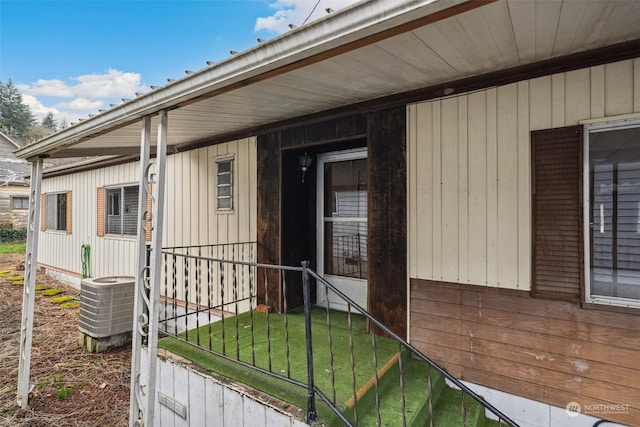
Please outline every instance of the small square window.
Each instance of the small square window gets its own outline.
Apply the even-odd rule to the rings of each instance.
[[[28,209],[29,207],[29,197],[15,196],[13,197],[12,198],[12,209]]]
[[[217,180],[216,187],[217,191],[216,198],[216,202],[217,210],[233,210],[233,159],[226,158],[216,161],[217,175]]]

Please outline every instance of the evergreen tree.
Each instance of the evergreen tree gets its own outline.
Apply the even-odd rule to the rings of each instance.
[[[24,104],[22,97],[17,88],[10,80],[5,84],[0,80],[0,128],[6,134],[12,138],[19,141],[25,141],[31,128],[35,123],[35,119],[28,105]]]
[[[58,128],[58,124],[56,120],[54,119],[53,114],[52,112],[49,112],[46,117],[42,119],[41,125],[44,127],[53,131],[56,131]]]

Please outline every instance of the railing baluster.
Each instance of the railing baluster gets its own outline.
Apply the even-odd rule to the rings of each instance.
[[[234,301],[235,309],[235,335],[236,359],[240,361],[240,345],[239,338],[240,340],[239,327],[239,321],[238,300],[237,277],[236,265],[235,263],[231,265],[232,270],[233,292]]]
[[[398,360],[399,366],[399,375],[401,398],[401,403],[402,423],[403,427],[406,427],[407,420],[406,417],[406,413],[405,390],[404,376],[403,355],[403,347],[401,343],[398,343],[399,351],[399,356]]]
[[[177,337],[178,331],[177,306],[177,267],[178,269],[177,262],[177,257],[174,250],[172,257],[173,263],[172,273],[173,283],[172,285],[173,289],[173,313],[174,317],[173,321],[174,329],[174,335],[176,335]]]
[[[168,313],[168,304],[169,306],[168,298],[169,294],[168,285],[168,264],[169,266],[168,258],[168,254],[163,252],[164,274],[164,300],[162,303],[164,314],[164,319],[160,322],[162,326],[162,330],[167,333],[168,324],[168,320],[170,317]]]
[[[200,344],[200,325],[199,318],[200,320],[201,298],[201,259],[196,259],[196,312],[196,340],[198,347]],[[198,248],[198,256],[201,257],[201,250],[202,249]]]
[[[186,254],[188,256],[184,258],[184,272],[185,278],[184,276],[185,300],[185,313],[184,317],[185,321],[185,335],[188,342],[189,340],[189,330],[188,326],[189,310],[189,269],[190,257],[189,259],[190,252],[187,247]]]
[[[225,280],[224,265],[222,261],[219,264],[220,288],[221,314],[221,336],[222,354],[226,356],[226,348],[225,325]]]
[[[250,293],[249,306],[250,325],[251,343],[252,365],[256,365],[255,356],[255,341],[254,318],[254,309],[253,300],[254,288],[257,294],[257,286],[254,282],[255,278],[255,271],[253,266],[249,266],[249,295]],[[257,298],[256,301],[257,304]]]
[[[382,426],[380,408],[380,393],[379,386],[378,367],[377,344],[376,335],[372,333],[370,335],[371,337],[373,353],[373,362],[374,378],[375,394],[377,426]]]
[[[427,380],[428,390],[428,409],[429,413],[430,427],[434,427],[433,398],[433,394],[432,373],[432,369],[430,365],[428,368],[428,376]]]
[[[337,403],[335,381],[334,357],[333,348],[333,343],[331,326],[330,305],[328,293],[328,289],[325,285],[324,289],[326,305],[325,307],[327,327],[328,329],[329,359],[330,367],[331,382],[332,392],[332,401],[335,405]]]
[[[352,383],[353,398],[354,403],[353,408],[354,421],[354,425],[358,426],[358,405],[357,388],[355,370],[355,358],[354,349],[353,330],[353,326],[351,312],[351,305],[349,302],[347,305],[347,316],[349,335],[350,361],[351,365]]]
[[[209,258],[207,261],[207,289],[208,311],[207,309],[208,317],[208,344],[209,350],[212,350],[212,343],[213,339],[212,334],[212,330],[211,309],[213,305],[212,297],[213,293],[212,272],[212,262]]]
[[[285,272],[283,269],[281,272],[282,277],[283,291],[284,299],[283,297],[284,320],[285,329],[284,334],[285,334],[286,358],[286,368],[287,378],[291,378],[290,352],[289,339],[288,319],[287,296],[288,294],[287,289],[287,285]]]
[[[461,392],[461,412],[462,422],[462,426],[465,427],[467,426],[467,413],[464,396],[465,398],[465,393],[462,389]]]
[[[270,332],[270,310],[269,303],[268,280],[268,272],[266,268],[264,268],[264,280],[265,302],[266,322],[267,344],[268,370],[270,372],[272,372],[271,345]]]

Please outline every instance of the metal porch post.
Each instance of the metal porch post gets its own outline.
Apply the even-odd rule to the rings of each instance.
[[[17,391],[17,404],[23,409],[27,408],[30,389],[29,379],[33,330],[37,260],[38,240],[40,225],[40,196],[41,192],[43,163],[42,158],[32,162],[31,174],[26,252],[21,327],[18,386]]]
[[[166,164],[167,122],[167,111],[159,111],[158,135],[155,171],[151,171],[154,165],[150,161],[150,139],[151,119],[149,115],[142,119],[139,195],[140,216],[138,220],[136,270],[136,284],[132,346],[131,391],[130,398],[130,411],[129,426],[153,426],[156,394],[157,342],[159,315],[159,305],[161,272]],[[150,222],[152,239],[150,262],[147,266],[147,250],[145,236]],[[144,370],[142,364],[143,350],[145,346],[148,359]],[[151,211],[142,208],[147,206],[147,200],[151,195]],[[149,194],[150,183],[154,194]]]

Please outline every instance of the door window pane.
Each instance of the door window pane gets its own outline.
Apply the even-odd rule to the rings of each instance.
[[[325,163],[324,176],[325,199],[324,202],[324,213],[325,217],[338,217],[367,218],[367,163],[366,159],[353,160],[329,163]]]
[[[368,279],[367,234],[367,225],[366,221],[351,221],[347,222],[325,222],[324,272],[331,275],[343,276],[361,279]]]
[[[362,279],[368,279],[367,231],[367,159],[357,159],[325,163],[324,172],[324,272],[331,275]]]

